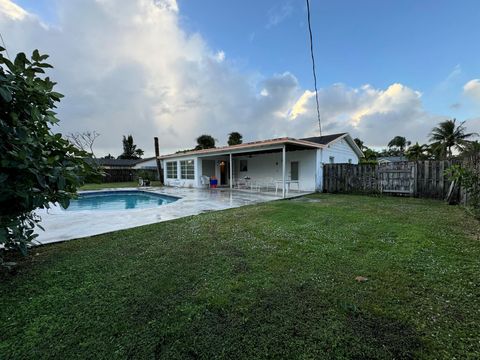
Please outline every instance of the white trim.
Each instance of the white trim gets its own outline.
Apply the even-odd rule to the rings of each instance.
[[[336,138],[330,142],[325,145],[328,147],[332,145],[342,139],[345,139],[348,143],[349,145],[355,152],[360,158],[364,157],[363,151],[360,149],[353,139],[349,133],[346,133]]]

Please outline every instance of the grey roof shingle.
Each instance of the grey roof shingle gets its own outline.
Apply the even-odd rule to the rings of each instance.
[[[331,142],[340,137],[344,136],[347,133],[339,133],[337,134],[333,134],[322,136],[313,137],[303,138],[300,140],[308,141],[323,145],[326,145]]]

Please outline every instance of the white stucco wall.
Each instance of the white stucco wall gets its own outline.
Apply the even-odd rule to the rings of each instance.
[[[326,164],[330,162],[330,157],[333,156],[334,158],[334,163],[347,163],[351,162],[353,164],[358,164],[359,159],[358,156],[345,139],[342,139],[323,149],[322,162]]]

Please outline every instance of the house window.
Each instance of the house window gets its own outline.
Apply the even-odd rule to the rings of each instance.
[[[194,160],[186,160],[184,161],[180,161],[181,173],[181,179],[191,179],[191,180],[195,179],[194,162]]]
[[[240,160],[240,172],[247,172],[248,170],[248,161],[246,160]]]
[[[329,159],[330,164],[334,164],[335,160],[335,157],[334,156],[330,156]]]
[[[297,161],[292,161],[291,164],[291,176],[290,174],[291,180],[295,180],[298,181],[299,179],[299,162]]]
[[[177,162],[175,161],[173,162],[167,162],[166,165],[166,177],[169,179],[177,179]]]

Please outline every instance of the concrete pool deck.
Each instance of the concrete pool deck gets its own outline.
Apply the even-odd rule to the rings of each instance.
[[[205,212],[223,210],[253,204],[266,202],[280,199],[282,198],[271,194],[225,189],[194,189],[165,187],[159,188],[136,188],[104,189],[98,191],[132,190],[139,190],[179,197],[177,201],[155,208],[101,211],[97,210],[74,211],[68,212],[56,206],[49,210],[40,210],[36,213],[42,217],[41,225],[46,231],[37,229],[38,236],[34,242],[38,244],[44,244],[91,236],[124,229],[195,215]],[[288,197],[295,197],[303,194],[292,192]]]

